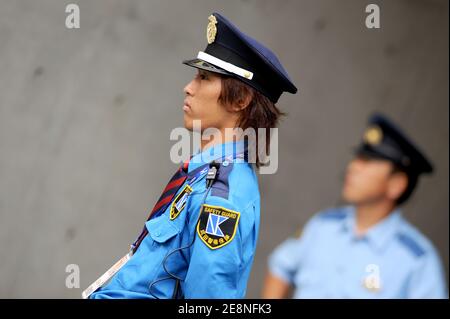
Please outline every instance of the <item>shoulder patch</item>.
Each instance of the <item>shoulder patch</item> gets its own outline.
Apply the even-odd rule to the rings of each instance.
[[[217,249],[226,245],[234,239],[239,221],[240,213],[235,211],[230,210],[223,207],[204,204],[201,209],[200,219],[197,225],[197,233],[203,242],[211,249]]]
[[[425,254],[425,250],[411,237],[403,233],[399,233],[398,235],[397,233],[397,239],[405,246],[417,257],[419,257]]]
[[[173,201],[170,208],[170,220],[172,220],[176,219],[184,208],[186,204],[189,195],[192,191],[192,188],[188,185],[186,185]]]

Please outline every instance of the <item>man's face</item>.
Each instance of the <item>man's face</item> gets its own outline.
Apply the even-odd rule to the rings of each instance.
[[[184,124],[187,129],[192,130],[193,128],[193,120],[201,120],[202,130],[211,127],[221,129],[225,119],[229,117],[230,115],[226,108],[219,103],[218,99],[221,93],[221,89],[222,85],[220,76],[214,73],[202,70],[198,70],[196,75],[191,82],[186,85],[183,92],[186,94],[183,107],[184,115]]]
[[[390,180],[392,176],[393,169],[393,165],[390,161],[379,159],[375,159],[360,155],[357,155],[348,165],[344,185],[342,193],[344,200],[352,204],[361,204],[375,202],[386,197]]]

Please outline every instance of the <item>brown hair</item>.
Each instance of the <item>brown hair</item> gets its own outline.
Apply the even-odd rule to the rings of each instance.
[[[404,173],[408,179],[407,186],[403,193],[397,198],[396,202],[396,206],[399,206],[403,204],[410,198],[414,191],[418,183],[418,174],[407,170],[395,164],[394,164],[392,172],[392,174],[399,173]]]
[[[238,123],[238,126],[244,130],[248,128],[252,128],[257,132],[258,128],[266,128],[266,145],[265,154],[268,154],[270,150],[270,128],[276,127],[280,117],[286,114],[281,112],[271,100],[255,89],[243,82],[232,77],[221,76],[222,84],[221,93],[218,99],[219,102],[228,108],[245,100],[249,96],[251,97],[249,105],[244,109],[241,112]],[[258,168],[264,164],[260,162],[258,139],[256,139],[256,148],[255,152],[256,156],[256,165]]]

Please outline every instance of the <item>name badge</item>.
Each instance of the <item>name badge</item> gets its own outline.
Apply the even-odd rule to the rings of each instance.
[[[172,204],[170,210],[170,220],[175,220],[184,208],[186,204],[189,194],[193,191],[191,187],[187,184],[184,188],[175,199]]]
[[[130,259],[132,255],[131,251],[128,253],[118,261],[100,277],[90,285],[87,289],[83,291],[82,296],[83,299],[87,299],[91,294],[101,287],[115,275]]]

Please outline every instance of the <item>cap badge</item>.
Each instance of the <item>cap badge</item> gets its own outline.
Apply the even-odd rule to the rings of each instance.
[[[374,126],[369,127],[365,132],[364,134],[364,138],[363,138],[366,143],[372,145],[376,145],[380,143],[383,137],[383,133],[380,127],[374,125]]]
[[[209,22],[207,26],[207,40],[208,44],[210,44],[214,42],[216,36],[217,30],[217,26],[216,28],[217,21],[215,16],[214,15],[210,15],[208,18]]]

